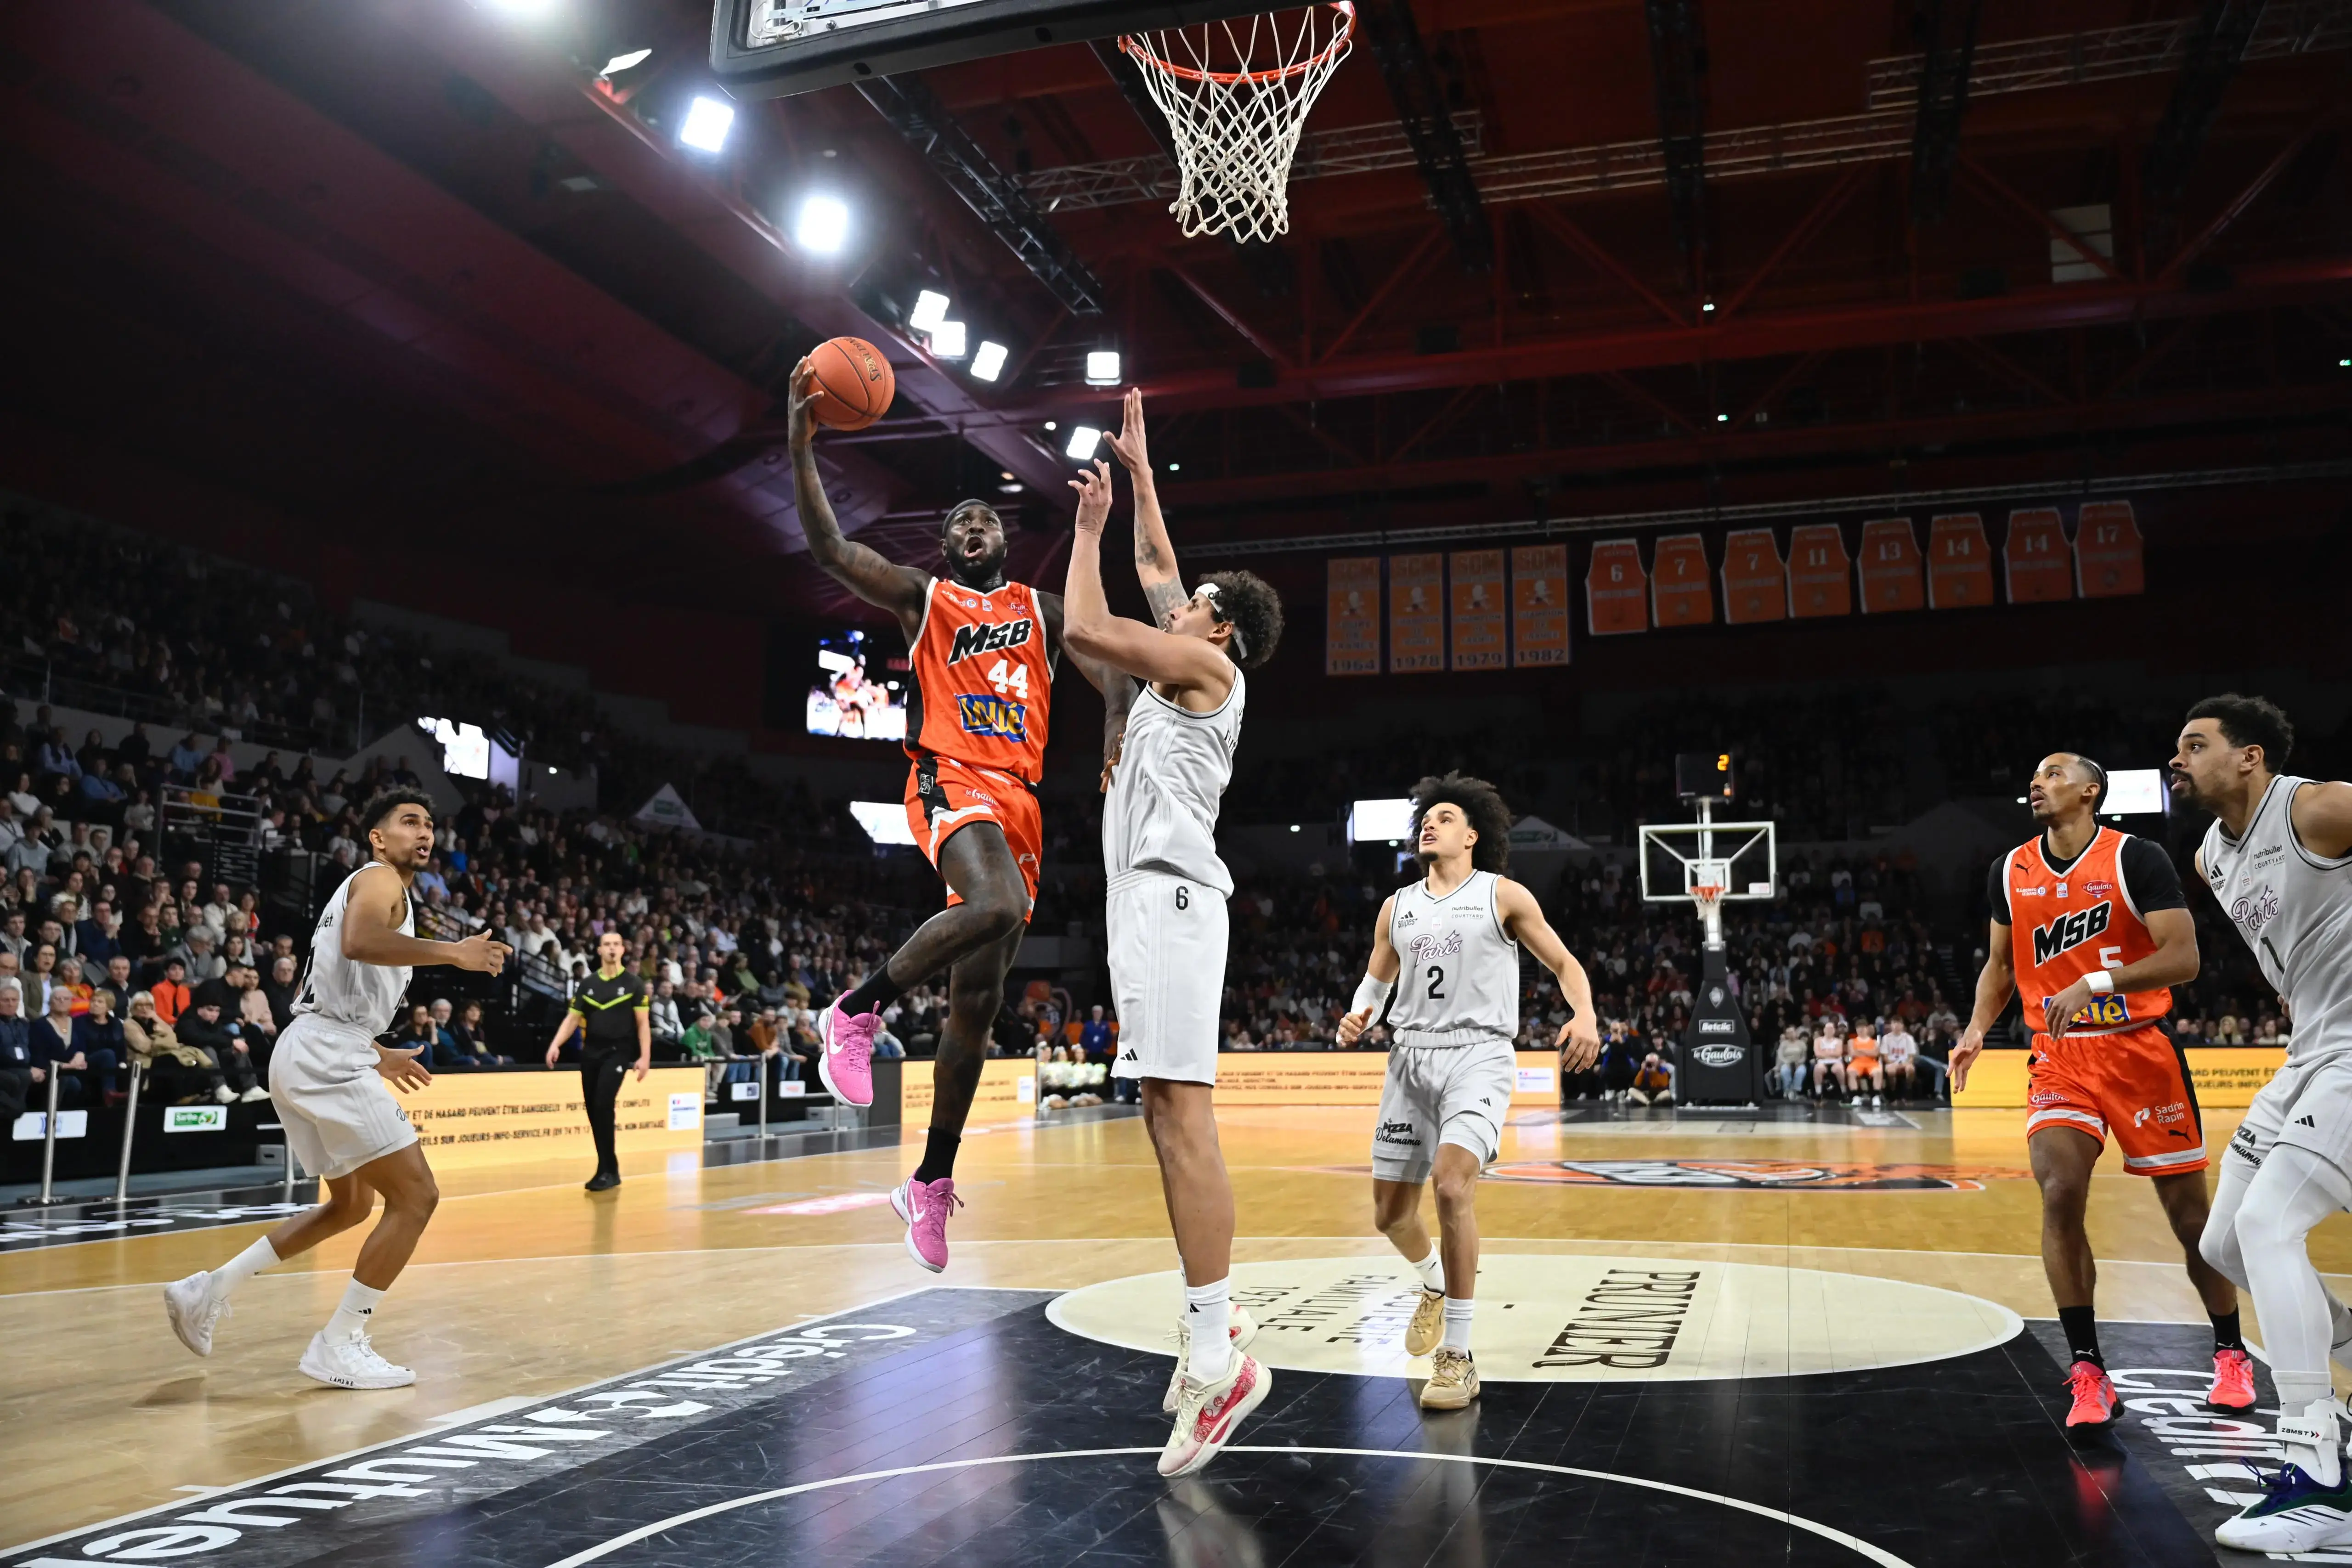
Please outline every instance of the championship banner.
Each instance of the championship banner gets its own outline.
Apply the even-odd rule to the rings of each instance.
[[[1508,667],[1504,593],[1504,551],[1493,549],[1454,552],[1450,556],[1451,634],[1450,666],[1454,671],[1500,669]]]
[[[1862,586],[1863,610],[1865,614],[1922,610],[1926,604],[1923,563],[1911,520],[1907,517],[1867,521],[1864,525],[1859,571]]]
[[[1931,522],[1927,570],[1928,606],[1935,610],[1985,607],[1994,601],[1990,549],[1979,514],[1971,513],[1936,516]]]
[[[1379,674],[1381,669],[1379,609],[1381,559],[1370,558],[1332,558],[1327,561],[1327,675]]]
[[[1622,538],[1599,541],[1594,545],[1589,565],[1586,587],[1589,629],[1595,636],[1643,632],[1649,628],[1648,586],[1636,539]]]
[[[2080,507],[2074,547],[2075,591],[2083,598],[2139,595],[2145,590],[2143,543],[2130,500],[2087,502]]]
[[[1766,528],[1733,532],[1727,537],[1722,571],[1726,621],[1732,625],[1784,620],[1788,613],[1785,568],[1772,530]]]
[[[1832,523],[1798,526],[1791,533],[1788,569],[1791,614],[1797,618],[1844,616],[1853,612],[1852,565],[1840,528]]]
[[[1514,548],[1510,552],[1513,602],[1513,664],[1515,667],[1561,665],[1570,663],[1570,624],[1567,589],[1568,552],[1564,544]]]
[[[1709,569],[1702,536],[1695,533],[1661,537],[1654,545],[1652,581],[1652,608],[1654,624],[1661,627],[1713,623],[1714,611]]]
[[[2044,602],[2068,600],[2074,596],[2074,568],[2061,515],[2055,507],[2015,508],[2011,514],[2003,555],[2008,600],[2012,603]]]
[[[1389,562],[1390,582],[1389,671],[1392,674],[1444,671],[1445,665],[1444,585],[1444,557],[1439,553],[1391,556]]]

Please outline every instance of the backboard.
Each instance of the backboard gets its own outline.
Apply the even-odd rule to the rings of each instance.
[[[1268,9],[1269,0],[715,0],[710,48],[711,68],[721,84],[738,99],[782,97],[845,83],[1063,43],[1081,42],[1241,16]]]
[[[1640,829],[1642,896],[1645,903],[1696,902],[1692,889],[1702,884],[1722,888],[1721,902],[1770,901],[1777,887],[1777,840],[1773,822],[1702,822],[1644,824]]]

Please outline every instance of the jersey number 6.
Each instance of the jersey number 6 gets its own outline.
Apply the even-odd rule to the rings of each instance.
[[[1180,884],[1175,891],[1175,904],[1180,911],[1189,909],[1189,887]]]

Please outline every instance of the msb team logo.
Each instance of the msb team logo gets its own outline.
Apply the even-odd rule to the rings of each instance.
[[[1024,617],[1009,622],[971,624],[957,627],[946,663],[952,665],[970,656],[1022,646],[1031,639],[1034,628],[1034,620]]]
[[[2063,954],[2106,932],[2111,920],[2112,901],[2104,901],[2089,908],[2064,915],[2033,930],[2032,936],[2035,965],[2045,964]]]

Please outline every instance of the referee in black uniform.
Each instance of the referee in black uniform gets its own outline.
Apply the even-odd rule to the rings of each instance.
[[[621,1184],[615,1148],[615,1103],[624,1076],[633,1063],[640,1082],[650,1068],[649,997],[642,977],[625,970],[625,942],[617,931],[607,930],[598,940],[599,970],[574,991],[565,1018],[546,1052],[547,1066],[555,1067],[563,1042],[576,1031],[582,1036],[581,1070],[585,1107],[598,1155],[597,1173],[584,1185],[590,1192],[606,1191]]]

